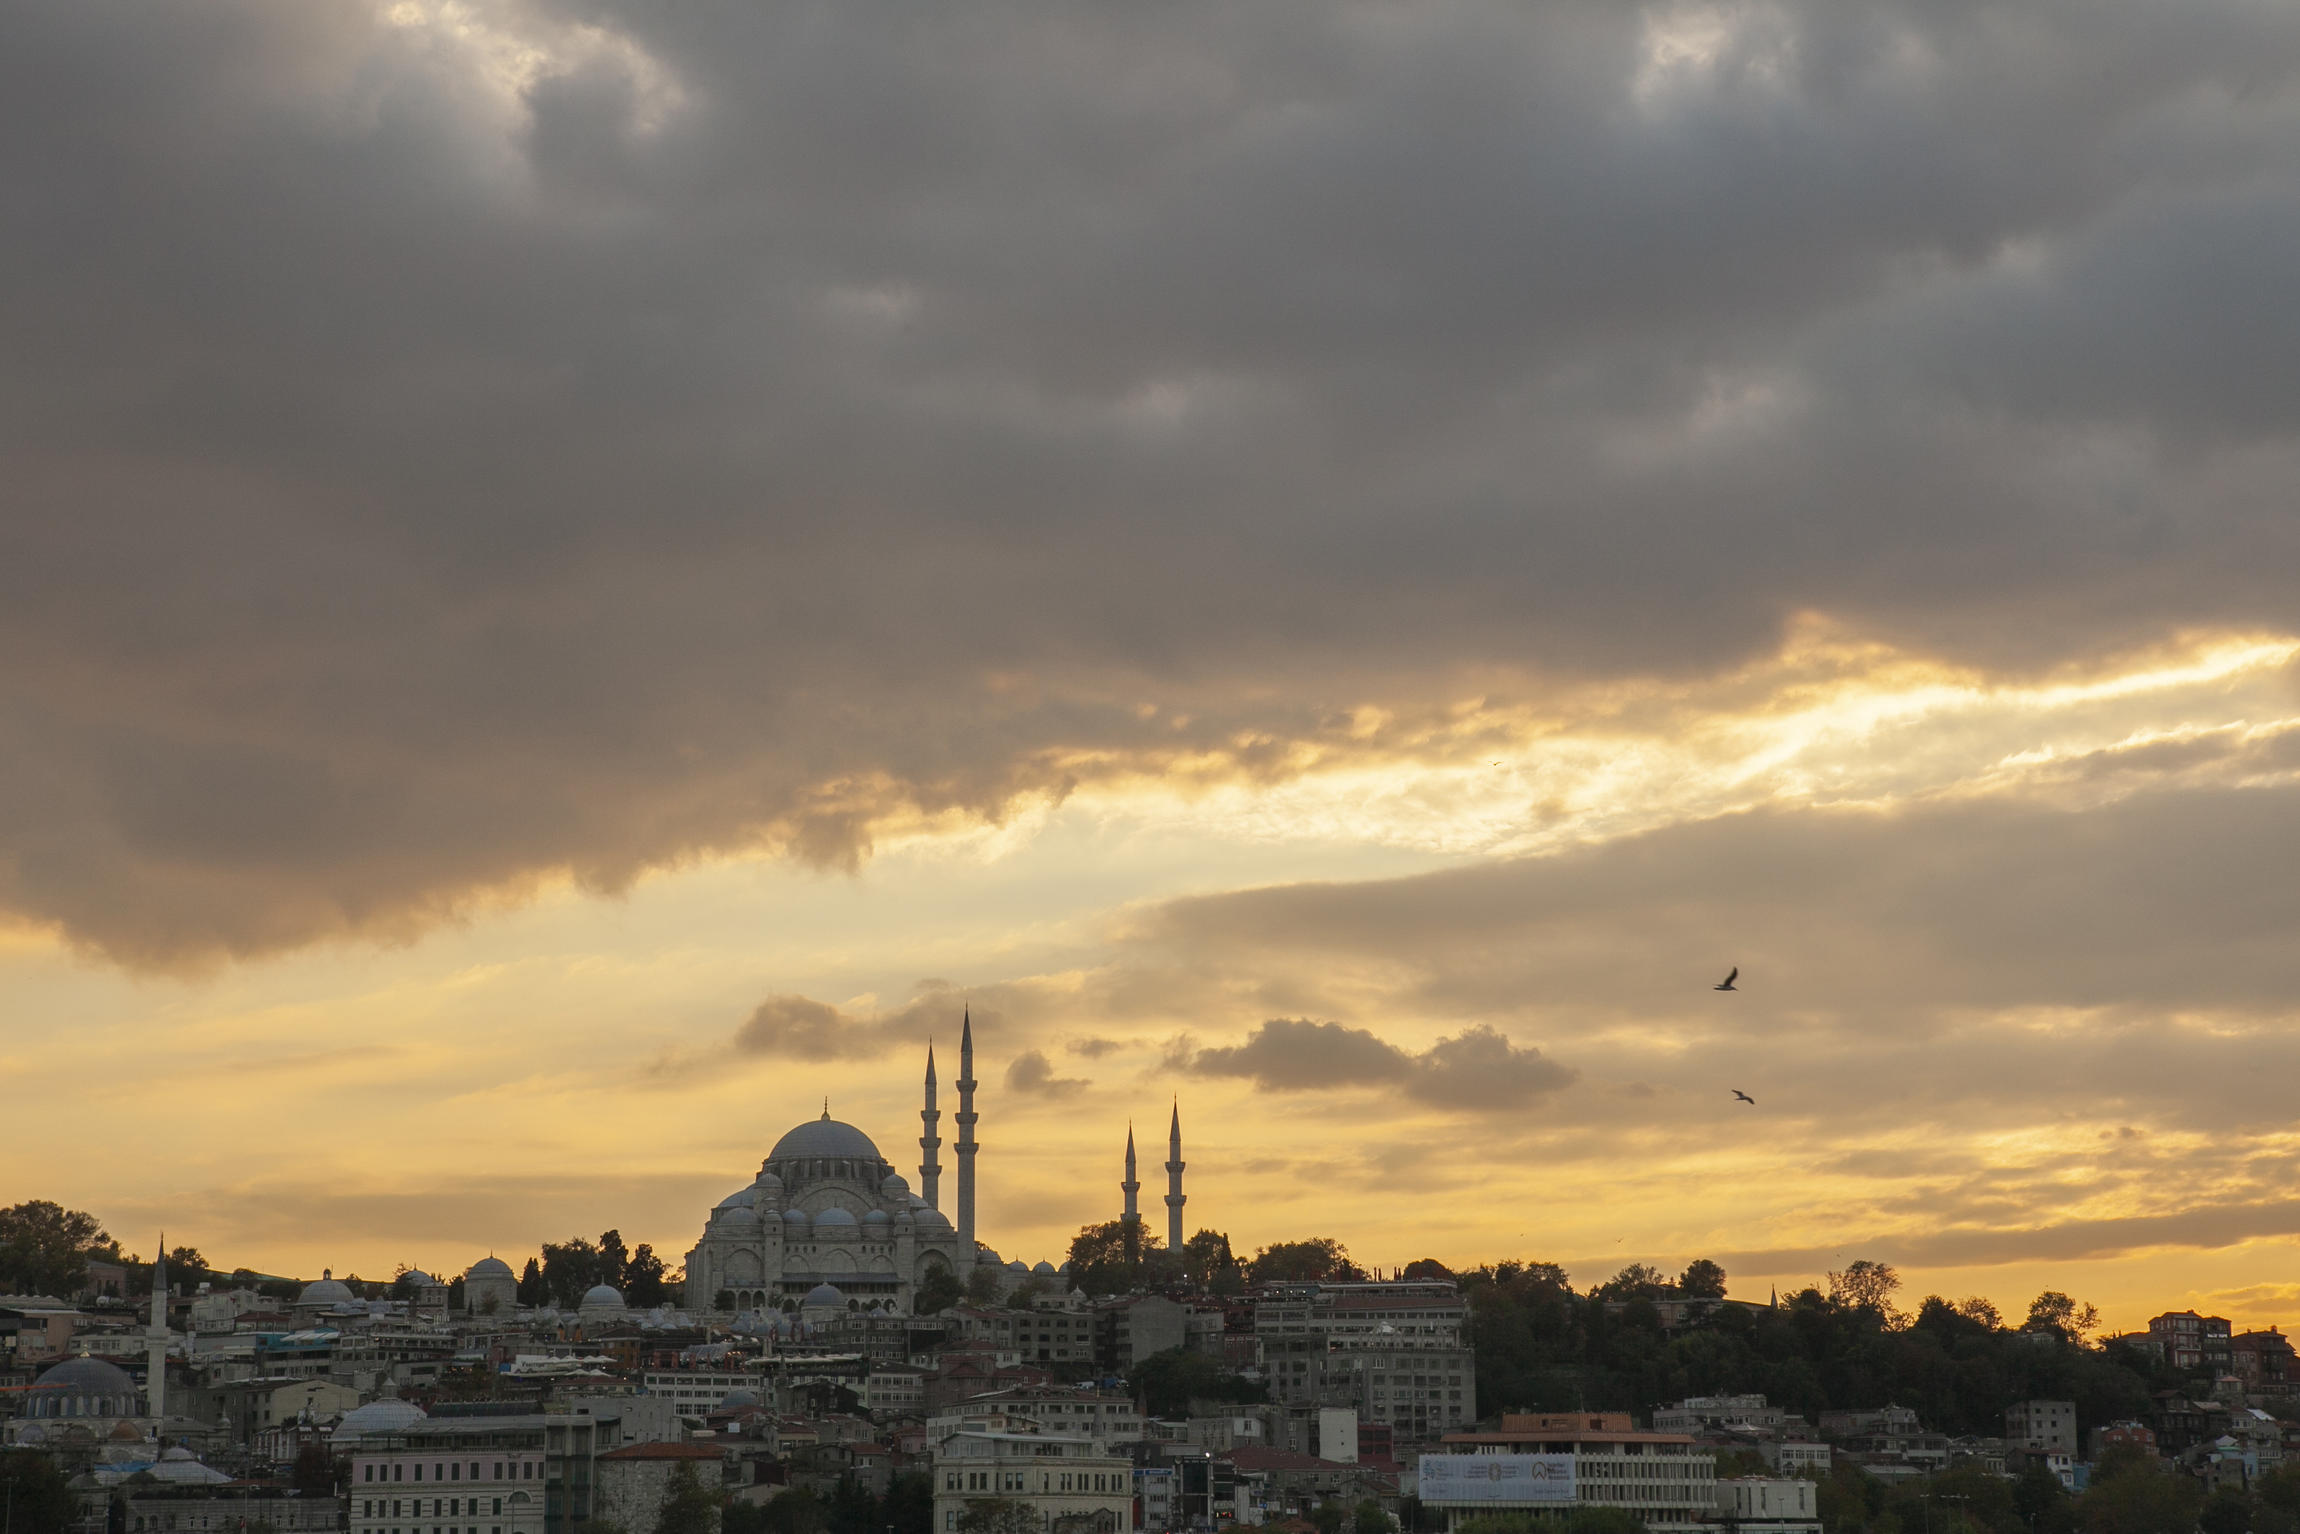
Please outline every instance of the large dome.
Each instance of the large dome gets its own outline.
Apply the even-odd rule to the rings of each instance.
[[[346,1284],[333,1279],[331,1271],[323,1273],[323,1279],[305,1285],[295,1303],[298,1308],[313,1308],[353,1302],[355,1297]]]
[[[803,1158],[846,1158],[883,1161],[880,1151],[867,1135],[854,1126],[826,1117],[799,1125],[785,1134],[775,1145],[768,1159],[772,1162]]]
[[[491,1278],[515,1279],[515,1275],[509,1265],[500,1259],[490,1255],[473,1264],[466,1274],[466,1279]]]
[[[140,1389],[127,1373],[107,1360],[94,1357],[77,1357],[54,1365],[38,1377],[35,1388],[96,1395],[123,1394],[134,1396]]]

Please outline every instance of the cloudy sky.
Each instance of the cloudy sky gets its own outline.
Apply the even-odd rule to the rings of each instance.
[[[1151,5],[211,0],[6,0],[0,89],[0,1033],[4,1193],[87,1206],[138,1251],[168,1235],[275,1272],[445,1267],[605,1225],[678,1254],[788,1124],[830,1103],[908,1165],[922,1051],[972,1005],[982,1049],[984,1237],[1033,1260],[1114,1207],[1122,1126],[1185,1114],[1192,1220],[1254,1244],[1331,1233],[1367,1261],[1557,1259],[1579,1278],[1710,1254],[1749,1296],[1867,1255],[1949,1295],[2074,1290],[2126,1326],[2167,1305],[2294,1321],[2300,1248],[2300,581],[2300,11],[2255,0]]]

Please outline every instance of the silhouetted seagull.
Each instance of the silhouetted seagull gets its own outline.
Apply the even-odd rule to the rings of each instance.
[[[1738,974],[1738,969],[1736,965],[1729,973],[1726,979],[1712,988],[1718,991],[1736,991],[1736,982]]]
[[[1739,1100],[1754,1106],[1755,1104],[1755,1099],[1739,1089],[1733,1089],[1733,1095]]]

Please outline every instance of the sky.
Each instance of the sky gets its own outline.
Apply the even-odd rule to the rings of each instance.
[[[1366,1262],[1556,1260],[1579,1282],[1711,1256],[1748,1299],[1868,1257],[1900,1268],[1909,1296],[2077,1294],[2119,1329],[2189,1304],[2256,1326],[2297,1317],[2300,814],[2300,12],[2251,0],[1158,5],[213,0],[190,6],[0,0],[0,324],[0,1195],[86,1207],[137,1252],[167,1240],[270,1273],[444,1271],[610,1226],[677,1259],[788,1126],[831,1107],[909,1169],[927,1044],[950,1082],[962,1008],[979,1040],[982,1236],[1005,1257],[1058,1259],[1079,1225],[1116,1214],[1124,1129],[1185,1125],[1190,1221],[1252,1247],[1324,1234]]]

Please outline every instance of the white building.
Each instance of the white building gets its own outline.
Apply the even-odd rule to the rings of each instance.
[[[1801,1440],[1781,1440],[1761,1442],[1757,1449],[1769,1467],[1785,1477],[1808,1474],[1827,1475],[1832,1462],[1832,1447],[1826,1443]]]
[[[1029,1508],[1045,1534],[1133,1534],[1133,1465],[1126,1456],[1110,1453],[1089,1440],[1034,1434],[959,1432],[940,1437],[934,1447],[931,1471],[935,1490],[933,1527],[937,1534],[952,1534],[971,1502],[990,1500],[1016,1501]]]
[[[1447,1435],[1443,1453],[1420,1456],[1419,1495],[1424,1508],[1444,1513],[1449,1530],[1481,1514],[1561,1511],[1577,1505],[1619,1508],[1637,1517],[1652,1534],[1699,1534],[1716,1516],[1714,1457],[1687,1435],[1636,1431],[1625,1413],[1505,1414],[1498,1431]],[[1494,1464],[1464,1463],[1463,1456],[1490,1456]]]

